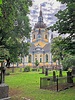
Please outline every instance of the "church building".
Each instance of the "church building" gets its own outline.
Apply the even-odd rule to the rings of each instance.
[[[51,59],[49,58],[51,58],[50,47],[50,43],[49,38],[50,40],[49,36],[50,38],[49,30],[48,32],[47,27],[43,20],[42,10],[40,6],[39,18],[38,16],[38,20],[37,24],[36,22],[32,31],[32,42],[30,43],[29,54],[26,58],[25,56],[25,65],[31,66],[35,66],[36,59],[37,61],[38,59],[39,65],[40,66],[50,66]]]

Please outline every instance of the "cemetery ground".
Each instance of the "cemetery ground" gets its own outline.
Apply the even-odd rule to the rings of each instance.
[[[8,73],[9,71],[10,73],[11,74],[5,77],[5,82],[8,86],[9,84],[9,95],[11,98],[11,100],[26,100],[25,98],[29,98],[27,100],[75,100],[75,87],[70,88],[59,92],[49,90],[41,89],[40,88],[40,77],[47,77],[43,74],[41,74],[41,69],[39,72],[37,71],[23,72],[23,68],[21,73],[19,70],[20,70],[19,68],[15,68],[14,73],[11,72],[11,69],[7,69]],[[52,76],[52,71],[49,71],[49,75],[47,76]],[[66,74],[66,72],[63,72],[64,77]],[[57,72],[56,72],[57,74],[59,73]]]

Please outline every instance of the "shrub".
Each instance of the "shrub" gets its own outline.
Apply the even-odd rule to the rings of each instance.
[[[27,66],[24,68],[24,72],[30,72],[30,68],[31,67]]]
[[[37,71],[37,68],[33,68],[32,71]]]
[[[36,60],[35,63],[36,66],[40,65],[39,64],[38,60]]]
[[[6,72],[5,75],[10,75],[10,73],[8,72]]]

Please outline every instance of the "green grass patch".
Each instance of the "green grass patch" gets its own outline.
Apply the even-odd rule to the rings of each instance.
[[[75,89],[74,87],[60,92],[55,92],[53,91],[40,89],[40,77],[47,77],[43,74],[39,74],[42,72],[38,72],[32,71],[34,72],[30,71],[32,72],[18,72],[17,68],[15,72],[14,70],[15,73],[11,74],[8,76],[6,76],[5,83],[9,85],[9,94],[11,98],[11,100],[25,100],[22,98],[29,98],[31,100],[75,100]],[[52,71],[49,71],[49,76],[52,76]],[[66,72],[63,72],[64,75],[66,75]],[[58,71],[57,74],[59,73]]]

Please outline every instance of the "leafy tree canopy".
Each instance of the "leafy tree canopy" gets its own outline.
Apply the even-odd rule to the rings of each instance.
[[[53,31],[59,31],[57,32],[61,35],[62,34],[66,34],[69,36],[67,37],[65,42],[67,43],[67,48],[65,49],[71,53],[71,54],[75,54],[75,0],[56,0],[59,1],[62,3],[65,3],[66,5],[66,9],[62,11],[61,10],[59,11],[58,12],[55,16],[58,18],[58,21],[52,26],[48,28],[51,29]]]
[[[2,9],[2,16],[0,18],[0,48],[5,48],[5,50],[9,52],[8,56],[10,57],[14,57],[12,56],[13,54],[15,59],[15,57],[17,58],[21,52],[22,54],[24,50],[25,55],[28,54],[27,50],[29,45],[28,43],[24,43],[24,39],[23,39],[24,37],[29,38],[30,34],[29,36],[29,31],[30,33],[31,29],[28,16],[29,12],[29,6],[33,5],[32,4],[32,1],[30,0],[17,0],[19,1],[15,0],[2,0],[1,11]],[[2,52],[4,55],[3,51]]]

